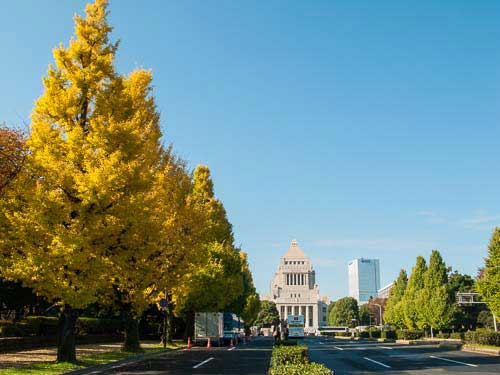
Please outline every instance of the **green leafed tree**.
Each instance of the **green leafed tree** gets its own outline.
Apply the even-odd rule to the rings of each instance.
[[[359,312],[357,300],[351,297],[345,297],[336,301],[334,306],[331,310],[328,319],[329,325],[340,326],[352,326],[359,322]]]
[[[272,301],[261,301],[260,307],[255,324],[257,327],[262,328],[262,327],[269,328],[271,325],[276,324],[279,320],[279,313],[276,306],[276,303]]]
[[[406,271],[402,269],[390,292],[389,297],[386,304],[384,312],[384,321],[389,324],[397,328],[404,328],[405,324],[404,314],[404,310],[402,302],[407,286],[408,280]]]
[[[450,296],[447,283],[448,281],[447,268],[438,250],[433,250],[429,262],[429,266],[424,276],[424,287],[417,294],[416,300],[418,307],[418,321],[417,326],[420,328],[430,328],[431,333],[431,337],[434,337],[434,329],[440,329],[445,328],[451,323],[454,310],[453,305],[453,301]]]
[[[485,265],[481,273],[481,277],[478,279],[477,286],[478,291],[490,309],[497,318],[500,317],[500,227],[495,228],[490,241],[488,249],[488,254],[485,260]]]
[[[407,287],[404,293],[404,295],[401,301],[403,314],[404,314],[404,326],[409,329],[414,329],[419,327],[419,317],[418,313],[419,307],[416,299],[418,294],[424,288],[424,280],[427,269],[426,261],[422,256],[418,256],[408,281]]]

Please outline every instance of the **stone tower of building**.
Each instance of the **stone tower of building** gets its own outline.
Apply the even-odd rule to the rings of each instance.
[[[319,327],[327,324],[326,314],[328,301],[326,297],[321,297],[315,279],[315,272],[310,261],[298,244],[297,240],[292,240],[290,247],[282,257],[281,257],[277,272],[270,284],[270,295],[263,298],[275,302],[281,319],[286,319],[288,315],[304,315],[305,327],[305,331],[313,333]]]

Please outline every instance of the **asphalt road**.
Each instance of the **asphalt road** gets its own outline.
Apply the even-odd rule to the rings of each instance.
[[[185,374],[226,374],[230,375],[241,374],[257,374],[261,375],[266,374],[269,365],[273,343],[273,338],[258,337],[248,343],[239,345],[230,350],[228,347],[214,347],[209,350],[198,347],[188,350],[179,350],[175,351],[143,361],[131,364],[112,370],[107,370],[106,374],[110,373],[115,374],[166,374],[170,375]]]
[[[400,374],[413,374],[417,375],[432,374],[500,374],[500,357],[458,351],[450,349],[440,348],[436,345],[415,346],[411,345],[400,345],[392,343],[382,343],[363,341],[338,340],[320,337],[310,337],[303,341],[309,348],[309,356],[312,361],[321,363],[334,370],[336,375],[353,374],[369,374],[384,373],[393,375]]]
[[[500,374],[500,357],[463,352],[456,350],[440,348],[436,345],[414,346],[364,341],[354,341],[317,337],[309,337],[301,341],[309,347],[309,354],[312,361],[322,363],[334,370],[336,375],[351,374],[376,374],[384,373],[393,375],[400,374],[428,375],[447,374]],[[266,374],[269,366],[273,342],[272,338],[259,337],[246,344],[242,344],[230,350],[226,347],[207,349],[198,347],[188,350],[179,350],[155,356],[145,360],[124,365],[118,368],[108,369],[102,372],[92,372],[92,374],[165,374],[169,375],[186,374],[257,374],[262,375]]]

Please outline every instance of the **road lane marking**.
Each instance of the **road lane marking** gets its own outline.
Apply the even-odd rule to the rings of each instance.
[[[439,359],[441,360],[450,362],[464,365],[472,367],[478,367],[478,365],[462,362],[445,358],[434,356],[430,356],[430,358]]]
[[[323,342],[319,342],[320,346],[321,345],[325,344]]]
[[[391,368],[391,367],[387,365],[380,362],[374,360],[367,357],[364,357],[364,359],[379,365],[384,367],[387,368]]]
[[[198,368],[203,365],[214,359],[214,357],[211,357],[206,360],[192,367],[195,369]]]
[[[234,347],[229,348],[228,351],[230,351],[236,349],[236,347],[232,346]]]
[[[333,347],[341,351],[345,350],[344,349],[340,347],[336,346]]]
[[[383,346],[379,346],[379,347],[384,349],[393,350],[393,348],[391,347]]]

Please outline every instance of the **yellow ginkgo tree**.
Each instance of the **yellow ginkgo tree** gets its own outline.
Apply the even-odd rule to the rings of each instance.
[[[10,241],[16,249],[2,247],[2,273],[31,287],[38,293],[60,304],[61,310],[57,360],[75,361],[75,310],[94,302],[119,302],[128,320],[125,349],[137,349],[135,318],[149,302],[147,290],[155,273],[151,271],[150,257],[158,250],[159,216],[156,206],[157,193],[153,192],[163,151],[160,142],[159,118],[151,91],[152,74],[148,71],[137,70],[125,77],[114,70],[114,59],[118,44],[110,41],[111,28],[107,22],[107,0],[97,0],[85,8],[85,17],[75,16],[75,36],[66,48],[62,45],[54,49],[55,64],[49,66],[47,74],[43,79],[44,93],[36,102],[31,117],[31,133],[27,143],[29,150],[26,165],[32,188],[15,211],[8,214],[9,226],[17,228]]]

